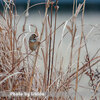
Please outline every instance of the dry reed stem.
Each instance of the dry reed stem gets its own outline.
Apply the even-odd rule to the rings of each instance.
[[[46,70],[45,68],[46,71],[45,76],[46,74],[47,76],[48,67],[48,58],[49,54],[48,56],[49,43],[48,33],[47,24],[47,23],[49,16],[46,18],[45,27],[45,39],[46,37],[45,46],[45,60],[46,60],[44,64],[45,64],[45,66]],[[47,88],[47,83],[44,84],[46,84],[46,88],[45,89]],[[48,79],[48,75],[47,77],[47,81]]]
[[[54,29],[53,42],[53,48],[52,55],[51,68],[50,81],[50,85],[52,81],[52,79],[53,67],[54,67],[53,62],[54,64],[54,58],[55,46],[55,41],[56,29],[56,25],[57,17],[58,5],[58,0],[56,0],[55,13],[55,24]],[[48,81],[49,81],[49,80],[48,79]]]
[[[81,24],[82,30],[81,35],[80,44],[78,52],[77,67],[76,77],[76,81],[75,92],[75,95],[74,100],[76,100],[76,96],[78,87],[78,77],[79,65],[80,59],[81,47],[80,49],[81,46],[84,32],[83,24],[84,26],[84,17],[85,5],[85,0],[84,1],[82,14],[82,23],[81,21],[82,26]]]
[[[51,60],[51,48],[52,36],[52,13],[53,7],[53,3],[51,3],[51,24],[48,18],[48,20],[50,28],[50,32],[49,45],[49,59],[48,70],[48,74],[47,85],[49,82],[49,76],[50,72]]]
[[[29,10],[30,0],[27,0],[27,7],[26,11],[24,24],[23,27],[23,32],[25,32],[25,30],[27,19],[29,15]]]
[[[42,48],[41,49],[43,57],[44,65],[44,73],[43,86],[45,91],[46,91],[47,81],[46,82],[47,78],[47,66],[45,66],[46,61],[44,52]]]
[[[29,87],[28,92],[31,92],[32,85],[33,81],[34,75],[36,64],[36,63],[38,56],[39,50],[39,46],[36,53],[36,54],[34,63],[32,72],[31,77],[29,84]],[[42,31],[40,37],[40,41],[41,41],[43,34],[44,29],[44,25],[46,20],[48,10],[50,1],[48,0],[47,2],[47,6],[46,7],[44,20],[42,26]]]
[[[91,58],[92,59],[87,62],[81,67],[80,68],[78,71],[78,76],[82,75],[82,73],[84,73],[90,68],[97,64],[99,61],[100,63],[100,56],[95,57],[95,56],[97,53],[96,51],[96,54]],[[76,77],[77,70],[76,72],[74,72],[68,77],[66,82],[62,83],[62,84],[59,88],[61,88],[63,84],[64,85],[67,85],[75,79],[76,79],[77,75]],[[87,65],[91,62],[94,62],[89,66]],[[96,61],[95,62],[94,61],[95,59]],[[58,89],[58,90],[59,90],[60,89]]]

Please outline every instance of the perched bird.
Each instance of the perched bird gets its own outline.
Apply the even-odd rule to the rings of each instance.
[[[30,50],[35,51],[40,44],[39,39],[38,41],[38,36],[36,34],[32,34],[29,38],[29,46]]]

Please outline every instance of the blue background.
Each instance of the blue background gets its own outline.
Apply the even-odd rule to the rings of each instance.
[[[100,0],[86,0],[86,3],[92,4],[95,3],[93,4],[98,4],[99,3],[100,5]],[[59,0],[59,4],[65,4],[72,3],[74,1],[72,0]],[[27,3],[27,0],[14,0],[16,3],[17,4],[23,3]],[[48,0],[30,0],[32,4],[33,3],[44,2]],[[79,2],[83,2],[85,0],[76,0]],[[51,1],[55,1],[57,0],[53,0]],[[0,0],[1,3],[2,0]]]

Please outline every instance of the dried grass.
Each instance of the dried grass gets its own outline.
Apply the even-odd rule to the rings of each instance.
[[[29,6],[30,0],[28,0],[27,7],[27,8],[23,14],[27,14],[25,16],[24,24],[22,28],[22,33],[18,35],[18,24],[21,20],[21,16],[20,15],[19,20],[16,20],[17,15],[17,11],[16,6],[13,2],[8,2],[4,1],[4,8],[5,6],[4,13],[0,13],[1,18],[0,21],[0,93],[1,91],[16,92],[38,92],[45,93],[45,96],[35,97],[10,97],[6,96],[4,97],[0,97],[1,100],[5,99],[6,100],[10,99],[21,100],[26,100],[30,99],[37,100],[37,99],[42,100],[52,100],[50,99],[59,100],[77,100],[78,91],[79,83],[79,77],[83,75],[83,74],[87,75],[87,78],[89,76],[91,83],[92,81],[91,90],[93,90],[94,94],[91,98],[91,100],[94,98],[97,100],[96,92],[99,90],[100,82],[94,83],[94,77],[99,77],[97,80],[100,78],[99,74],[100,74],[98,70],[96,76],[93,72],[92,67],[96,66],[100,61],[100,56],[96,54],[100,51],[100,49],[96,51],[96,52],[92,58],[90,58],[86,41],[87,38],[84,33],[84,17],[85,5],[85,1],[77,6],[77,0],[76,1],[74,0],[73,7],[73,13],[71,17],[66,21],[61,24],[57,27],[57,18],[58,4],[58,0],[55,1],[57,2],[52,2],[49,0],[47,2],[43,3],[36,4],[31,6]],[[22,35],[27,33],[26,29],[26,25],[29,15],[29,14],[28,10],[35,6],[41,5],[45,3],[45,14],[44,19],[42,25],[40,36],[41,45],[38,47],[34,55],[33,56],[33,52],[29,51],[28,48],[28,43],[26,38]],[[65,59],[61,54],[61,59],[59,60],[57,59],[58,55],[56,52],[55,48],[59,49],[58,50],[62,47],[63,39],[66,35],[66,34],[70,34],[71,38],[70,53],[69,62],[68,66],[64,65],[64,61]],[[74,47],[76,39],[77,28],[76,21],[77,17],[81,10],[82,8],[82,14],[81,27],[82,29],[79,42],[80,42],[77,50],[75,52]],[[56,47],[55,42],[57,33],[56,31],[62,26],[63,26],[63,30],[62,35],[60,42],[59,42]],[[81,51],[84,47],[86,51],[86,55],[85,62],[80,66]],[[52,21],[53,13],[53,6],[55,9],[55,18],[54,31],[53,28]],[[73,61],[74,55],[74,53],[77,53],[78,55],[76,60],[77,64]],[[43,66],[42,64],[38,65],[39,55],[42,59]],[[48,10],[51,5],[51,14],[49,18],[48,14]],[[38,66],[42,66],[43,70],[43,74],[39,69]],[[25,53],[23,53],[22,49],[22,45],[24,45],[25,49]],[[19,37],[23,37],[23,39],[24,43],[22,44]],[[35,27],[35,31],[38,35],[38,29],[36,25]],[[66,66],[67,70],[63,71],[63,66]],[[76,80],[75,85],[72,85],[74,80],[75,82]],[[73,95],[70,94],[70,91],[73,91]],[[44,43],[44,48],[40,46]],[[65,30],[68,30],[68,32],[64,33]],[[45,37],[44,41],[43,39],[43,34]],[[88,34],[88,36],[91,32],[91,30]],[[60,64],[56,63],[60,61]],[[75,7],[75,3],[76,5],[76,10]],[[38,54],[41,52],[41,55]],[[72,69],[76,68],[76,70]],[[84,99],[81,97],[80,95],[81,99]]]

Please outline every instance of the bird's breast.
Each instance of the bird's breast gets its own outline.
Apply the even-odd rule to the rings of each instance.
[[[37,41],[38,42],[29,42],[29,48],[33,51],[35,51],[39,45],[41,43]]]

